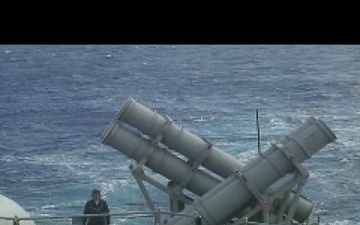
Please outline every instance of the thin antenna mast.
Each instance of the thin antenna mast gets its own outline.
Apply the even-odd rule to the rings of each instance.
[[[262,151],[261,153],[260,140],[260,131],[259,116],[258,109],[256,109],[256,119],[257,135],[257,140],[258,150],[258,154],[261,156],[263,156]]]

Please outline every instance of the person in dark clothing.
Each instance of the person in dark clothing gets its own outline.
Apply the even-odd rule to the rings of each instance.
[[[105,214],[110,213],[107,203],[105,200],[101,199],[101,194],[99,190],[95,189],[92,192],[92,199],[87,202],[84,209],[84,214]],[[98,217],[87,217],[89,218],[84,217],[83,221],[83,225],[109,225],[110,223],[110,216],[100,216]]]

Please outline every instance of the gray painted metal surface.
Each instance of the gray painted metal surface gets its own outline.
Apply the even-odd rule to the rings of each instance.
[[[311,118],[305,123],[281,141],[281,148],[273,146],[264,153],[268,158],[258,157],[241,170],[241,174],[233,174],[220,184],[211,190],[181,212],[186,213],[196,211],[203,217],[203,224],[215,225],[224,223],[230,219],[240,210],[245,208],[250,200],[254,198],[251,191],[248,188],[250,184],[260,192],[266,190],[270,185],[274,183],[286,174],[290,173],[296,169],[294,160],[300,163],[307,159],[330,142],[334,141],[336,138],[330,129],[321,121]],[[174,216],[169,222],[169,224],[176,225],[194,224],[193,221]],[[291,156],[290,158],[286,153],[287,151]]]
[[[241,170],[245,165],[231,155],[221,150],[215,146],[208,148],[209,144],[203,139],[174,123],[171,123],[164,133],[164,135],[161,142],[171,149],[176,151],[192,160],[196,160],[203,152],[207,155],[202,164],[206,168],[222,177],[226,178],[232,174],[234,170]],[[154,138],[166,127],[167,119],[164,117],[137,102],[133,99],[129,98],[118,114],[118,119],[137,129],[150,137]]]
[[[139,103],[133,98],[129,98],[123,106],[117,116],[119,121],[126,123],[152,138],[156,138],[161,133],[163,133],[162,143],[168,147],[182,154],[191,160],[201,162],[201,165],[213,172],[224,178],[231,176],[235,170],[241,170],[245,165],[233,156],[213,145],[209,145],[207,141],[188,131],[175,123],[169,122],[170,118],[162,116],[143,105]],[[303,197],[299,199],[298,205],[294,217],[297,221],[301,222],[307,219],[310,215],[313,209],[314,205],[311,201]],[[290,193],[291,197],[293,197],[295,193]]]
[[[15,216],[19,217],[28,218],[30,217],[30,214],[24,210],[21,206],[11,199],[5,196],[0,194],[0,217],[5,217],[14,218]],[[0,218],[0,225],[13,225],[13,221],[9,220],[1,220]],[[32,220],[25,220],[27,221],[22,221],[21,224],[26,225],[35,225],[34,221]]]
[[[156,146],[152,146],[151,142],[141,137],[141,135],[131,131],[125,126],[118,121],[114,120],[102,137],[103,143],[107,144],[120,151],[129,157],[139,162],[146,157],[148,157],[145,165],[155,172],[160,174],[178,184],[192,176],[185,188],[198,195],[203,195],[219,183],[219,180],[200,170],[196,171],[193,171],[191,166],[183,160],[166,150]]]

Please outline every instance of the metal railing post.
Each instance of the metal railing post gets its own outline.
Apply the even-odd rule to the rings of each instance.
[[[194,220],[196,225],[201,225],[202,223],[201,219],[201,215],[198,215],[200,214],[196,211],[193,212]]]
[[[161,211],[161,207],[159,207],[156,209],[155,216],[155,225],[161,225],[161,216],[162,212]]]
[[[15,216],[13,220],[13,225],[20,225],[20,219],[19,221],[18,216]]]

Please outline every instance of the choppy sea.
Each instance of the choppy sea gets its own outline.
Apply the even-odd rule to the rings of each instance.
[[[121,153],[101,143],[100,138],[102,133],[129,96],[162,114],[168,115],[185,128],[212,141],[216,145],[244,162],[256,157],[257,145],[255,110],[259,108],[260,116],[262,149],[267,149],[271,140],[279,140],[286,134],[295,129],[310,116],[321,118],[334,132],[339,139],[324,148],[303,165],[309,170],[310,178],[304,190],[304,195],[316,202],[316,213],[330,224],[360,224],[360,46],[275,45],[271,46],[161,45],[118,45],[73,45],[33,46],[1,45],[0,50],[0,193],[14,199],[34,216],[49,215],[81,214],[93,188],[100,188],[112,212],[121,212],[131,210],[147,210],[147,206],[128,168],[131,161]],[[157,204],[165,209],[169,203],[165,194],[151,188]],[[144,220],[114,219],[114,224],[144,224]]]

